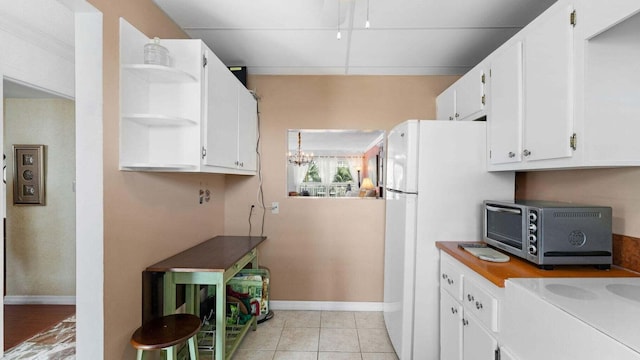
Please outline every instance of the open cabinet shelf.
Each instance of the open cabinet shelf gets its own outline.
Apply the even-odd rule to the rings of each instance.
[[[159,65],[141,64],[122,64],[122,70],[138,76],[148,82],[159,83],[183,83],[196,82],[199,80],[189,73],[183,70],[177,68]]]
[[[179,126],[188,126],[197,125],[196,121],[190,119],[173,116],[164,115],[160,114],[122,114],[122,120],[129,121],[137,123],[141,125],[148,126],[172,127]]]

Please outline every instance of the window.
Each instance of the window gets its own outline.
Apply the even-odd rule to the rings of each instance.
[[[384,131],[344,130],[309,130],[293,129],[288,131],[288,137],[289,141],[287,159],[287,190],[290,196],[352,198],[369,197],[375,198],[380,196],[382,157],[384,138]],[[366,189],[362,188],[363,184],[369,184]]]

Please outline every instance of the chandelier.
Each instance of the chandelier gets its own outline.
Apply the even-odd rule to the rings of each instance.
[[[312,162],[313,158],[313,153],[309,154],[305,153],[301,150],[301,134],[302,133],[298,132],[298,146],[297,150],[293,155],[290,151],[288,154],[288,162],[295,165],[300,166],[306,165]]]

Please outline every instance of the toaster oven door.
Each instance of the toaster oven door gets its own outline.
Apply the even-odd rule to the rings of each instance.
[[[485,206],[485,219],[484,240],[490,244],[522,257],[522,252],[525,247],[524,242],[526,238],[524,235],[524,216],[526,216],[521,208],[487,203]]]

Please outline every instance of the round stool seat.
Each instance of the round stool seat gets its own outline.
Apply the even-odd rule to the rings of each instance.
[[[144,324],[133,333],[130,341],[134,348],[141,350],[155,350],[168,348],[188,340],[198,333],[201,327],[200,319],[196,316],[191,314],[173,314],[154,319]]]

